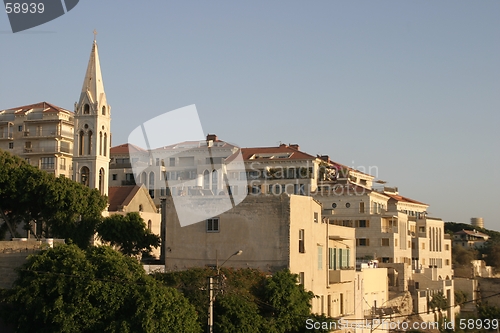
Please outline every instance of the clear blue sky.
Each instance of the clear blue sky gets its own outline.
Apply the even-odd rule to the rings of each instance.
[[[500,219],[497,210],[500,205],[500,1],[273,1],[112,1],[81,0],[77,7],[62,17],[23,33],[11,34],[6,14],[0,13],[0,110],[44,100],[71,110],[80,93],[93,38],[92,30],[96,29],[107,100],[112,106],[113,145],[126,142],[129,132],[144,121],[168,111],[196,103],[204,130],[243,147],[276,145],[280,142],[300,144],[301,149],[311,154],[326,154],[341,163],[360,168],[377,167],[379,178],[399,188],[401,194],[430,204],[429,212],[448,221],[469,222],[470,217],[483,217],[487,228],[500,230]]]

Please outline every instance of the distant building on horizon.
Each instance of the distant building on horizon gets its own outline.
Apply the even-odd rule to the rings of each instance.
[[[471,218],[471,225],[480,228],[484,228],[484,221],[482,217],[473,217],[475,218]]]

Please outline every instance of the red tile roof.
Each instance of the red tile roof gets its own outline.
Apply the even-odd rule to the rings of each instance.
[[[137,185],[133,186],[123,186],[109,187],[108,192],[108,200],[109,204],[108,211],[119,211],[120,208],[129,204],[132,199],[140,189],[140,186]]]
[[[11,111],[15,111],[16,114],[23,114],[31,110],[36,109],[42,109],[44,113],[45,112],[55,112],[74,113],[70,111],[54,105],[46,102],[40,102],[38,103],[12,108],[6,110]]]
[[[113,154],[127,154],[130,152],[146,152],[146,150],[142,148],[132,144],[127,143],[125,144],[124,144],[116,146],[110,148],[110,153]]]
[[[317,158],[301,151],[291,146],[283,144],[277,147],[268,147],[246,148],[242,148],[234,154],[228,157],[227,161],[231,161],[233,159],[241,152],[244,161],[257,160],[314,160]]]
[[[384,192],[383,194],[397,201],[412,203],[417,204],[424,205],[428,206],[428,204],[423,203],[406,197],[399,195],[388,193]]]
[[[489,238],[489,235],[487,235],[483,233],[479,232],[475,230],[462,230],[454,233],[457,235],[465,234],[477,237],[485,238]]]

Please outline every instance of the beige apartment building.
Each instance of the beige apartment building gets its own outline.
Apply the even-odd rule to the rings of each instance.
[[[301,284],[319,297],[313,300],[313,311],[333,317],[354,315],[355,244],[354,229],[330,224],[321,217],[321,205],[313,197],[282,194],[274,196],[250,195],[240,204],[231,210],[201,222],[187,226],[181,227],[176,215],[173,200],[167,199],[166,228],[167,232],[165,248],[166,270],[181,270],[194,267],[214,266],[222,262],[236,251],[242,250],[242,254],[231,258],[226,265],[237,268],[256,268],[270,273],[285,268],[298,275]],[[209,200],[219,200],[215,197]]]
[[[28,163],[57,176],[62,175],[71,178],[73,173],[72,165],[73,147],[74,113],[46,102],[33,104],[0,111],[0,149],[7,151],[22,158]]]

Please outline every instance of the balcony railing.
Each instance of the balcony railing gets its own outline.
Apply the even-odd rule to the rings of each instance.
[[[61,137],[73,138],[74,134],[73,131],[54,129],[52,130],[48,130],[36,131],[38,130],[26,131],[22,134],[26,137],[34,138],[41,137]]]
[[[66,153],[70,154],[72,153],[72,149],[64,147],[59,147],[61,148],[55,147],[34,147],[32,148],[24,148],[24,153],[29,154],[48,153]]]
[[[339,283],[349,282],[354,281],[355,273],[355,269],[353,268],[348,268],[350,269],[333,270],[329,270],[329,282],[330,284]]]
[[[13,139],[13,133],[0,133],[0,139]]]
[[[396,226],[384,226],[382,227],[381,228],[381,232],[384,233],[398,233],[398,227]]]

